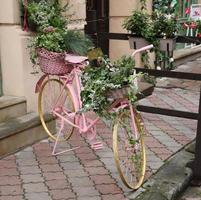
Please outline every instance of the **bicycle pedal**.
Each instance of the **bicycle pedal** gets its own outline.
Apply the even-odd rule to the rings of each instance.
[[[96,142],[91,145],[91,146],[94,150],[98,150],[103,149],[103,145],[102,142]]]

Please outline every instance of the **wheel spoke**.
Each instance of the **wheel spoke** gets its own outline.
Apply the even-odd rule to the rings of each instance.
[[[113,143],[114,141],[113,147],[115,159],[115,162],[119,173],[122,180],[127,187],[134,189],[138,189],[141,185],[143,183],[145,167],[145,149],[143,141],[143,135],[141,127],[142,126],[136,118],[133,121],[131,116],[128,111],[124,112],[123,112],[119,114],[118,119],[115,124],[113,130],[114,130],[113,135]],[[135,124],[131,123],[135,122]]]
[[[69,114],[74,112],[74,106],[73,102],[70,97],[69,92],[67,88],[63,86],[63,82],[61,80],[57,79],[48,79],[48,80],[44,82],[41,88],[41,90],[39,94],[38,100],[39,106],[38,104],[40,118],[43,126],[45,130],[50,137],[55,140],[56,136],[57,130],[59,130],[61,125],[60,120],[53,112],[57,112],[64,117],[65,117],[63,110],[64,106],[68,110]],[[64,132],[65,138],[63,139],[68,140],[71,136],[73,132],[74,128],[74,127],[68,125],[68,130],[65,125],[64,128],[62,132]],[[53,130],[52,123],[50,123],[50,121],[46,122],[45,115],[45,114],[49,114],[48,115],[52,120],[55,119],[56,128]],[[72,122],[74,122],[74,118],[72,118]]]

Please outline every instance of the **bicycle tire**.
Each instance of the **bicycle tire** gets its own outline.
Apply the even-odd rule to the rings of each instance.
[[[133,111],[134,109],[135,116],[133,121],[131,113],[129,105],[126,110],[126,107],[123,112],[119,113],[113,127],[113,148],[115,163],[119,174],[121,179],[126,186],[131,189],[136,190],[141,186],[144,180],[146,168],[146,157],[144,139],[144,128],[140,114],[132,107]],[[135,123],[137,131],[137,139],[133,139],[133,129],[132,127],[129,133],[128,127],[131,127],[133,122]],[[123,142],[123,149],[120,145],[120,142]],[[123,124],[128,121],[127,120],[132,121],[127,124]],[[125,138],[122,140],[123,133]]]
[[[70,107],[72,107],[68,109],[72,112],[76,111],[74,105],[70,92],[67,87],[64,87],[64,85],[62,81],[58,79],[54,78],[52,78],[47,80],[42,84],[38,97],[38,111],[41,122],[44,129],[48,135],[51,139],[56,140],[57,128],[59,131],[60,125],[60,119],[54,115],[52,111],[53,105],[55,105],[55,101],[57,101],[60,106],[63,107],[64,105],[65,108]],[[63,140],[67,141],[72,136],[74,129],[74,127],[68,124],[68,128],[70,128],[70,130],[66,131],[66,129],[64,134],[63,132]],[[55,120],[56,124],[56,128],[53,133],[52,129],[52,125],[50,125],[49,121],[46,121],[46,116],[52,120]],[[47,100],[51,101],[49,103],[50,107],[48,109],[47,106]],[[75,120],[76,119],[73,119],[73,124]],[[63,115],[62,112],[61,115]],[[59,96],[59,101],[58,99]]]

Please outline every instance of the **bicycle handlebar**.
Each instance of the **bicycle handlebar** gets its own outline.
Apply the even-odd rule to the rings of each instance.
[[[141,52],[144,51],[148,50],[153,48],[154,47],[151,43],[151,45],[146,46],[136,50],[132,53],[132,57],[134,57],[136,54]]]

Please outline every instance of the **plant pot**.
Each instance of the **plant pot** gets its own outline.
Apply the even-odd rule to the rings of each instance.
[[[107,98],[116,99],[120,99],[128,97],[128,92],[130,87],[126,85],[127,86],[124,86],[121,88],[110,90],[107,95],[109,97]]]
[[[176,38],[169,38],[165,39],[161,38],[159,39],[160,41],[160,50],[163,51],[169,51],[169,52],[174,50],[176,46]]]
[[[140,37],[129,37],[129,42],[131,50],[132,49],[139,49],[143,47],[148,46],[150,43],[145,40],[144,38]]]
[[[64,58],[65,58],[65,54],[63,53],[58,53],[49,51],[43,48],[39,48],[41,49],[37,49],[38,61],[40,63],[38,63],[41,69],[41,71],[45,73],[45,74],[58,75],[62,75],[68,73],[69,73],[72,71],[73,67],[71,64],[66,64]]]

